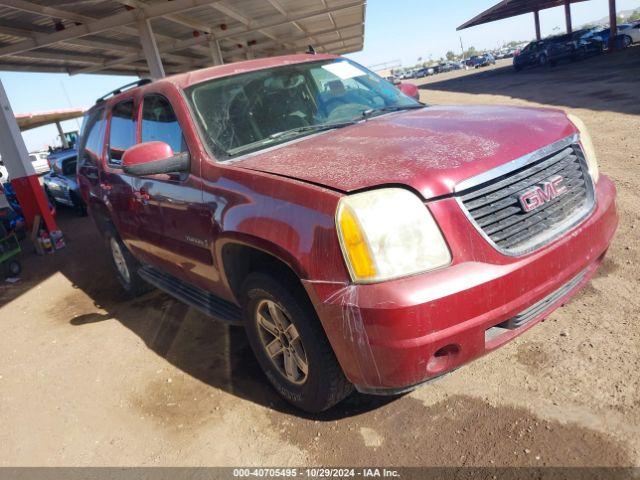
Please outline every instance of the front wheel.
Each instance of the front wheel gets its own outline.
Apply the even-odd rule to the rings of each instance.
[[[546,55],[544,54],[540,55],[540,56],[538,61],[540,66],[543,67],[547,65],[548,61],[548,59]]]
[[[266,375],[278,393],[291,404],[307,412],[316,413],[329,409],[347,396],[353,391],[353,387],[344,375],[317,317],[313,308],[301,292],[292,285],[285,286],[266,274],[252,273],[246,280],[243,287],[243,299],[245,328],[252,350]]]
[[[630,47],[633,42],[631,37],[627,35],[624,35],[622,41],[623,48],[627,48]]]

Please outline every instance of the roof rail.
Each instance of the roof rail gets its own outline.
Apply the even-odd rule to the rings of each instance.
[[[112,96],[115,96],[125,91],[151,83],[153,81],[150,79],[140,79],[140,80],[125,85],[104,95],[96,100],[96,104],[103,102],[108,98]]]

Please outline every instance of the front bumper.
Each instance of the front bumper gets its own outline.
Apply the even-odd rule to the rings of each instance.
[[[430,209],[444,232],[454,255],[454,262],[449,268],[397,280],[368,285],[349,285],[320,282],[304,282],[339,361],[347,377],[360,391],[383,394],[405,391],[450,371],[497,348],[533,326],[577,293],[594,274],[614,235],[618,221],[615,203],[615,187],[607,177],[602,175],[596,187],[596,207],[587,219],[548,245],[526,256],[506,257],[495,250],[468,221],[454,199],[449,198],[429,204]],[[527,322],[516,328],[495,330],[496,326],[528,311]]]

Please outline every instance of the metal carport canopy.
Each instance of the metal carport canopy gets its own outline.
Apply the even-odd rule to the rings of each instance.
[[[363,47],[366,4],[365,0],[136,0],[0,0],[0,70],[45,72],[122,74],[154,77],[161,76],[147,60],[155,56],[161,59],[160,73],[177,73],[221,63],[304,51],[312,44],[318,52],[347,53],[358,51]]]
[[[524,14],[531,13],[550,8],[561,6],[568,4],[581,2],[586,0],[504,0],[486,10],[460,26],[456,30],[460,30],[479,25]]]

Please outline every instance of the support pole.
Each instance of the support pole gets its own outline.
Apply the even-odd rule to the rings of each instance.
[[[568,34],[572,33],[572,27],[571,8],[571,4],[570,0],[565,0],[564,8],[565,8],[566,31]]]
[[[140,39],[147,64],[152,78],[155,79],[163,78],[165,74],[162,62],[149,19],[145,19],[138,22],[138,27]]]
[[[30,160],[29,155],[16,120],[8,98],[0,79],[0,154],[7,168],[11,180],[11,184],[22,209],[22,213],[29,228],[33,226],[36,215],[40,216],[49,232],[59,230],[49,207],[48,201]]]
[[[213,64],[214,66],[223,65],[224,63],[220,47],[219,41],[215,40],[211,40],[209,43],[209,46]]]
[[[56,121],[55,123],[64,149],[68,149],[69,145],[67,140],[64,134],[64,131],[59,121]]]
[[[610,53],[616,49],[617,23],[616,0],[609,0],[609,9],[610,23],[609,48]]]
[[[535,10],[537,11],[532,12],[534,13],[535,26],[536,34],[536,38],[538,41],[541,40],[541,33],[540,22],[539,11]]]

